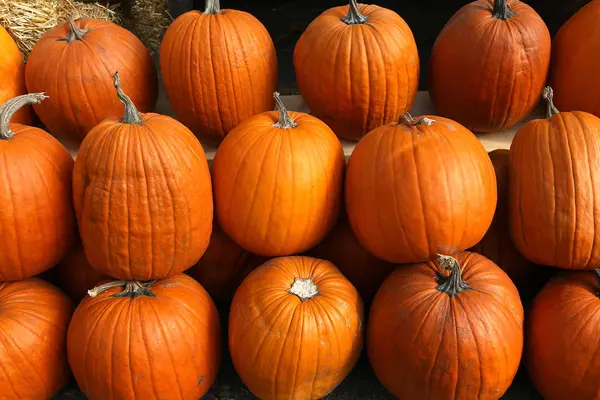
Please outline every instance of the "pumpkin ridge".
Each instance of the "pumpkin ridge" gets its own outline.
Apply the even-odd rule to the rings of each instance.
[[[6,156],[6,152],[0,152],[2,156],[3,166],[2,171],[3,169],[4,180],[6,183],[2,186],[8,187],[8,198],[9,198],[4,207],[8,207],[10,205],[12,209],[12,213],[11,213],[13,224],[12,223],[13,229],[12,230],[14,237],[18,237],[18,229],[19,231],[15,209],[14,194],[9,172],[11,169]],[[7,258],[15,260],[9,264],[20,266],[19,267],[19,277],[23,277],[24,273],[23,260],[20,241],[16,240],[14,243],[16,247],[16,260],[15,259],[15,254],[9,250],[8,253],[10,253]],[[10,226],[12,224],[2,224]]]
[[[466,316],[465,320],[466,320],[469,327],[470,332],[473,339],[473,343],[475,343],[476,357],[475,359],[478,360],[479,372],[479,385],[478,398],[482,398],[482,394],[484,386],[483,377],[483,367],[480,361],[482,357],[481,346],[475,334],[475,330],[466,308],[462,301],[461,297],[457,297],[456,300],[455,306],[461,308]],[[457,399],[458,381],[455,385],[455,394],[454,399]],[[458,338],[458,333],[457,331],[456,344],[457,342],[457,348],[460,341]],[[460,374],[457,374],[458,379],[460,379]],[[505,362],[507,357],[505,352]],[[459,320],[455,317],[455,321]]]

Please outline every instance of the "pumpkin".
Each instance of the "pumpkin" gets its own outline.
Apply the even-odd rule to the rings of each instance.
[[[554,107],[552,90],[548,87],[544,94],[548,104],[548,118],[530,121],[518,130],[511,145],[509,160],[509,211],[511,235],[518,251],[533,263],[568,269],[593,269],[600,265],[600,233],[596,228],[600,223],[600,118],[585,112],[560,112]]]
[[[420,262],[435,258],[438,253],[452,253],[470,248],[481,240],[492,222],[497,200],[497,193],[494,169],[487,152],[477,138],[462,125],[446,118],[431,116],[414,119],[406,113],[398,123],[389,124],[371,131],[359,142],[350,158],[346,178],[346,207],[350,223],[360,242],[370,253],[389,262],[398,263]]]
[[[600,289],[596,272],[582,271],[565,273],[556,277],[545,286],[534,300],[528,314],[527,335],[527,361],[528,371],[532,381],[537,389],[546,400],[574,399],[589,400],[597,399],[600,392],[600,362],[596,356],[600,331],[598,320]]]
[[[153,113],[139,114],[134,104],[121,88],[119,74],[115,73],[114,81],[118,97],[126,106],[123,119],[109,118],[92,129],[80,147],[73,174],[73,196],[82,243],[89,263],[99,272],[119,279],[144,280],[156,279],[180,273],[194,265],[202,256],[208,245],[212,228],[213,205],[210,173],[202,145],[186,127],[169,117]]]
[[[294,64],[298,88],[312,113],[330,126],[337,135],[345,139],[357,140],[376,127],[396,121],[404,113],[411,110],[418,88],[420,66],[416,43],[410,28],[400,16],[391,10],[374,5],[358,4],[356,0],[349,0],[349,6],[332,7],[315,19],[301,36],[294,50]]]
[[[45,91],[51,98],[47,101],[34,107],[39,118],[53,135],[73,141],[80,142],[90,130],[106,118],[123,114],[123,107],[114,95],[110,75],[119,70],[125,82],[124,88],[142,112],[152,111],[157,98],[157,80],[156,71],[149,51],[136,36],[125,29],[110,22],[91,19],[78,19],[59,25],[45,33],[34,47],[29,56],[26,71],[26,81],[29,92]]]
[[[277,111],[264,113],[247,119],[230,132],[216,151],[212,167],[216,211],[219,224],[227,235],[246,250],[254,254],[269,257],[285,256],[301,253],[308,250],[324,239],[335,224],[340,209],[343,173],[345,161],[342,145],[335,135],[323,122],[305,113],[288,112],[276,92]]]
[[[6,102],[0,109],[0,155],[4,164],[2,176],[0,180],[0,216],[0,252],[2,259],[0,266],[0,281],[23,280],[39,274],[51,268],[65,256],[73,244],[75,225],[71,195],[73,160],[69,152],[53,137],[41,129],[10,122],[13,115],[24,105],[39,103],[47,98],[43,93],[34,93],[16,97]]]
[[[528,5],[518,0],[477,0],[461,8],[444,27],[434,44],[431,55],[428,86],[432,100],[439,114],[457,121],[473,131],[482,132],[494,132],[509,128],[522,121],[536,106],[547,78],[550,61],[551,39],[549,31],[541,17]]]
[[[341,383],[357,362],[362,348],[362,332],[363,306],[357,291],[332,263],[327,261],[306,257],[295,256],[272,259],[256,269],[246,278],[234,296],[229,317],[229,347],[234,366],[243,381],[254,395],[264,400],[286,398],[309,399],[321,399]]]
[[[194,400],[201,398],[211,386],[217,374],[220,363],[220,322],[216,308],[207,292],[196,282],[186,275],[178,275],[150,282],[128,281],[110,282],[91,290],[90,295],[83,300],[75,311],[68,331],[67,342],[69,364],[80,388],[89,400],[101,399]]]
[[[272,93],[276,90],[278,79],[276,50],[268,31],[254,16],[245,12],[227,9],[221,10],[219,0],[207,0],[205,12],[193,10],[178,17],[167,30],[162,41],[160,53],[160,64],[166,92],[177,119],[181,121],[198,136],[209,141],[218,142],[242,121],[254,115],[274,109]]]
[[[83,247],[79,244],[57,265],[56,270],[57,281],[58,286],[65,291],[74,302],[79,303],[87,294],[88,290],[94,288],[102,281],[109,280],[110,278],[94,269],[88,262],[84,252]]]
[[[437,263],[431,262],[413,264],[397,268],[383,284],[377,294],[371,307],[367,333],[367,349],[370,362],[379,380],[398,399],[430,399],[499,400],[511,384],[517,372],[522,354],[524,313],[517,289],[507,275],[491,261],[476,253],[460,252],[453,257],[440,255]]]
[[[2,81],[0,84],[0,104],[4,104],[7,101],[17,96],[27,93],[25,85],[25,66],[22,55],[13,39],[4,28],[0,25],[0,54],[2,54],[0,61],[0,76],[2,76]],[[12,121],[16,123],[27,124],[32,124],[34,121],[33,111],[30,106],[23,106],[14,116]]]
[[[68,381],[70,372],[67,361],[66,334],[73,307],[72,302],[55,286],[36,278],[32,278],[22,281],[0,282],[0,343],[0,358],[2,362],[2,373],[0,373],[0,387],[2,387],[2,399],[9,400],[34,399],[51,399]]]

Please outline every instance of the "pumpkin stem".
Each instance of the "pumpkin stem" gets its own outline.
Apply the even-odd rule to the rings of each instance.
[[[66,37],[59,39],[59,41],[66,41],[67,43],[71,43],[75,41],[76,40],[82,40],[84,37],[89,31],[90,30],[85,30],[78,27],[75,19],[70,19],[69,21],[70,31],[67,35]]]
[[[549,86],[548,86],[543,89],[542,97],[546,100],[547,104],[547,118],[549,118],[559,113],[560,112],[555,106],[553,102],[553,95],[554,97],[553,89]]]
[[[143,282],[118,280],[98,286],[88,291],[88,295],[91,297],[95,297],[105,291],[111,288],[125,286],[125,289],[121,292],[114,295],[111,297],[129,297],[134,298],[143,296],[152,297],[156,297],[150,290],[150,286],[156,281]]]
[[[424,125],[428,126],[432,124],[435,120],[426,117],[416,118],[418,119],[413,118],[411,114],[409,112],[405,112],[400,118],[398,124],[403,124],[409,126],[413,126]]]
[[[451,297],[455,296],[459,293],[466,290],[473,290],[473,288],[465,281],[462,278],[460,265],[456,259],[450,256],[438,254],[438,264],[446,270],[451,271],[449,275],[438,273],[438,281],[439,283],[436,289],[441,292],[447,294]]]
[[[117,94],[120,101],[125,105],[125,109],[124,116],[121,123],[128,124],[141,124],[142,121],[139,115],[138,111],[133,102],[123,91],[120,85],[120,79],[118,71],[113,74],[114,86],[117,90]]]
[[[206,0],[204,13],[207,14],[217,14],[221,12],[220,1],[218,0]]]
[[[357,0],[349,0],[349,11],[347,15],[340,20],[349,25],[356,24],[361,24],[365,23],[368,19],[368,17],[360,13],[358,6]]]
[[[311,299],[319,294],[318,287],[311,278],[295,278],[295,279],[291,287],[288,291],[288,293],[293,294],[300,298],[302,302],[304,302]]]
[[[43,93],[33,93],[29,94],[18,96],[9,100],[0,107],[0,140],[8,140],[14,136],[14,132],[11,131],[9,125],[11,119],[16,112],[24,106],[30,104],[38,104],[49,97]]]
[[[276,109],[279,113],[279,121],[272,126],[283,129],[296,128],[298,124],[291,117],[288,111],[280,97],[280,95],[277,91],[273,94],[276,104]]]
[[[517,14],[508,7],[507,0],[495,0],[492,12],[495,19],[505,20],[509,19]]]

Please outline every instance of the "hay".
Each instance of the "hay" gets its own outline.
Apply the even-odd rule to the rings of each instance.
[[[111,4],[103,5],[96,3],[82,3],[71,0],[0,0],[0,23],[15,40],[25,59],[37,41],[46,31],[61,23],[67,22],[70,18],[91,18],[110,21],[120,24],[123,22],[119,4]]]
[[[132,30],[153,53],[158,53],[164,33],[173,19],[168,11],[168,0],[130,0],[131,10],[130,9]]]

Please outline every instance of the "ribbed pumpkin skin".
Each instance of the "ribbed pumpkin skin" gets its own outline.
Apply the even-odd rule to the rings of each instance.
[[[0,60],[0,75],[3,79],[0,83],[0,105],[17,96],[27,93],[25,82],[25,66],[22,55],[13,39],[4,28],[0,25],[0,53],[2,56]],[[20,109],[12,118],[12,123],[31,124],[34,122],[34,117],[33,110],[29,105]]]
[[[492,222],[497,199],[496,181],[493,166],[484,148],[474,135],[458,123],[441,117],[431,116],[434,121],[431,125],[411,126],[393,123],[373,130],[359,142],[350,158],[346,178],[346,206],[349,219],[358,239],[367,250],[379,258],[396,263],[419,262],[434,259],[438,253],[448,254],[467,249],[479,242]]]
[[[478,0],[464,6],[451,18],[437,38],[431,53],[429,77],[429,89],[432,100],[439,114],[457,121],[475,132],[494,132],[511,127],[523,120],[536,107],[546,81],[550,62],[551,39],[549,31],[541,17],[528,5],[517,0],[507,0],[508,7],[517,14],[505,21],[492,17],[493,0]]]
[[[308,114],[289,112],[298,125],[296,128],[283,129],[272,126],[278,121],[279,112],[268,112],[253,117],[238,125],[225,139],[217,150],[212,167],[216,210],[219,223],[225,233],[243,248],[254,254],[270,257],[298,254],[308,250],[324,239],[335,224],[340,209],[344,163],[344,156],[341,144],[331,130],[322,122]]]
[[[188,129],[170,117],[148,113],[141,115],[142,124],[124,124],[116,119],[107,119],[91,130],[80,147],[73,174],[74,202],[83,246],[90,264],[100,272],[119,279],[134,280],[152,280],[180,273],[194,265],[204,253],[208,245],[212,228],[213,211],[211,178],[202,146]]]
[[[519,366],[523,347],[523,329],[524,311],[516,288],[507,275],[491,261],[476,253],[462,252],[455,255],[462,268],[462,278],[476,290],[463,291],[452,297],[435,289],[438,285],[436,271],[448,275],[441,268],[431,262],[402,266],[396,269],[380,288],[371,307],[367,335],[367,347],[370,362],[382,384],[398,399],[464,400],[499,400],[511,384]]]
[[[525,125],[516,133],[510,149],[509,180],[509,203],[511,235],[519,252],[533,263],[569,269],[595,269],[600,265],[600,231],[596,230],[600,223],[600,118],[584,112],[563,112],[544,120],[534,120]]]
[[[10,129],[15,135],[9,140],[0,140],[0,157],[3,161],[3,171],[0,175],[0,226],[0,252],[2,259],[0,266],[0,281],[23,280],[39,274],[51,268],[61,260],[72,247],[76,225],[73,210],[71,185],[72,181],[73,159],[67,150],[53,137],[41,129],[18,124],[10,124]]]
[[[196,282],[186,275],[177,275],[169,278],[160,280],[151,285],[150,290],[157,297],[117,298],[111,296],[122,291],[122,287],[113,288],[94,297],[85,297],[76,310],[69,328],[67,342],[69,363],[79,387],[89,400],[117,399],[122,400],[136,399],[159,400],[197,400],[207,392],[216,377],[220,364],[220,323],[216,308],[207,292]]]
[[[162,75],[170,103],[178,119],[193,131],[197,136],[218,142],[242,121],[256,114],[272,110],[274,105],[272,94],[277,88],[278,76],[276,51],[268,31],[256,18],[245,12],[234,10],[223,10],[217,14],[205,14],[199,11],[190,11],[177,18],[168,29],[161,44],[160,61]]]
[[[124,108],[115,95],[111,75],[118,71],[123,81],[123,89],[131,98],[141,112],[151,111],[154,107],[157,97],[157,76],[150,53],[140,40],[127,30],[109,22],[90,19],[79,19],[75,23],[78,27],[90,31],[80,40],[76,40],[69,44],[61,39],[66,37],[70,31],[69,24],[59,25],[47,32],[36,44],[28,59],[26,71],[27,89],[31,92],[45,92],[50,98],[33,108],[43,123],[53,135],[80,142],[90,130],[105,118],[122,115]]]
[[[56,287],[39,279],[33,279],[11,282],[0,282],[0,307],[2,311],[0,315],[0,357],[2,364],[0,375],[1,399],[6,400],[50,400],[69,380],[69,369],[67,361],[66,334],[73,307],[72,302]]]
[[[76,303],[80,302],[87,294],[88,290],[94,288],[102,281],[112,280],[111,278],[95,270],[88,262],[82,246],[78,245],[57,266],[55,272],[58,285]]]
[[[264,400],[290,398],[311,400],[323,398],[343,380],[356,364],[362,348],[362,333],[363,305],[358,293],[349,281],[329,262],[308,257],[282,257],[267,262],[252,272],[244,281],[234,296],[229,317],[229,348],[234,365],[242,380],[254,395]],[[296,279],[312,278],[320,294],[304,301],[289,291]]]
[[[294,63],[298,87],[311,112],[330,126],[338,136],[351,140],[358,140],[372,129],[397,120],[403,113],[411,110],[418,88],[420,67],[417,47],[411,30],[402,18],[393,11],[373,5],[359,4],[359,11],[369,18],[365,24],[348,25],[340,20],[348,14],[349,6],[342,6],[329,9],[314,20],[299,39],[294,51]]]

